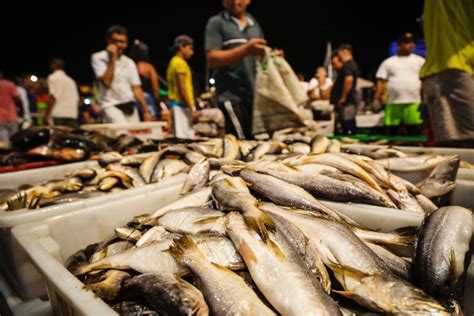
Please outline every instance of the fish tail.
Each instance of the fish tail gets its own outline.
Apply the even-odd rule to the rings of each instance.
[[[178,240],[173,241],[173,243],[169,249],[169,251],[177,261],[182,262],[186,261],[186,255],[190,253],[196,252],[200,252],[199,251],[193,240],[186,234],[184,234],[182,238]]]
[[[257,208],[256,207],[256,212],[246,212],[243,214],[244,220],[248,227],[252,230],[256,231],[263,241],[266,242],[268,238],[268,232],[275,232],[276,230],[275,224],[269,216]]]

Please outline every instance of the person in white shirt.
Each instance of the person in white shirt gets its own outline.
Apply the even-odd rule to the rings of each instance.
[[[420,132],[420,127],[423,122],[420,116],[419,109],[421,101],[421,82],[419,78],[420,70],[424,63],[425,59],[412,53],[415,47],[414,36],[410,33],[405,33],[397,40],[398,47],[397,55],[388,58],[382,62],[376,74],[377,80],[373,106],[376,107],[383,103],[383,93],[387,84],[387,100],[385,108],[385,116],[384,120],[385,126],[398,128],[402,123],[410,130]]]
[[[45,115],[45,121],[47,124],[62,125],[68,126],[72,128],[77,128],[78,109],[79,95],[77,86],[75,81],[64,72],[65,66],[63,59],[55,58],[50,62],[50,68],[52,72],[47,79],[48,88],[50,97]]]
[[[330,96],[331,90],[333,83],[332,79],[328,77],[326,67],[318,67],[313,78],[309,81],[308,88],[308,95],[311,100],[329,100]]]
[[[141,107],[143,112],[143,119],[146,121],[152,121],[153,119],[145,100],[137,68],[133,60],[123,54],[128,45],[128,32],[125,27],[118,25],[114,25],[108,28],[106,37],[107,41],[107,45],[106,49],[92,55],[91,62],[95,75],[99,82],[100,93],[99,100],[107,122],[124,124],[131,123],[136,123],[140,121],[138,112],[135,108],[135,99]]]

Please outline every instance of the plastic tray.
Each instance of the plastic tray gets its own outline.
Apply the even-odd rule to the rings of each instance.
[[[101,196],[70,203],[63,204],[32,210],[25,209],[11,212],[0,211],[0,259],[0,267],[3,273],[13,288],[23,300],[29,300],[38,297],[45,297],[46,293],[42,284],[37,286],[31,281],[39,278],[38,273],[28,261],[26,254],[17,247],[12,239],[11,230],[14,226],[33,221],[42,220],[51,217],[83,209],[116,201],[121,201],[128,198],[136,196],[142,196],[172,186],[176,186],[181,187],[186,178],[186,174],[179,174],[175,176],[158,183],[130,189],[115,193],[111,193]]]
[[[142,140],[153,139],[164,139],[164,130],[167,126],[167,123],[162,121],[158,121],[156,122],[145,122],[130,124],[92,124],[80,125],[81,129],[88,130],[96,131],[110,137],[117,137],[123,134],[136,137]]]
[[[105,303],[91,292],[83,290],[83,285],[79,280],[66,270],[63,265],[64,259],[79,249],[83,248],[89,244],[102,240],[109,236],[114,228],[123,224],[134,215],[149,212],[163,204],[167,198],[177,193],[176,189],[169,188],[167,192],[164,190],[146,198],[136,197],[127,200],[89,208],[78,212],[73,212],[39,222],[25,224],[14,228],[13,233],[15,237],[28,254],[43,276],[47,285],[53,311],[59,315],[117,315],[114,311]],[[412,225],[419,225],[423,218],[422,214],[359,204],[323,202],[341,211],[370,228],[385,231]],[[465,302],[472,302],[465,305],[466,316],[473,313],[474,289],[474,264],[471,263],[467,277],[465,295]],[[122,211],[117,213],[117,207]],[[163,203],[154,202],[155,200]]]

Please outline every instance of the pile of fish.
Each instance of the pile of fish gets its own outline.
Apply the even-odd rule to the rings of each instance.
[[[77,129],[78,130],[69,131],[57,128],[49,127],[31,127],[31,128],[19,131],[10,137],[10,150],[6,151],[0,155],[0,166],[17,165],[35,161],[54,160],[65,162],[81,161],[87,159],[94,159],[94,156],[101,152],[110,151],[117,151],[125,155],[135,154],[152,151],[156,151],[157,147],[154,143],[144,142],[134,137],[122,135],[117,138],[111,138],[96,132]]]
[[[77,252],[66,261],[67,267],[85,283],[85,288],[105,300],[120,314],[161,315],[206,315],[210,313],[218,315],[241,314],[335,315],[369,311],[397,314],[432,314],[447,315],[460,307],[457,302],[462,286],[463,264],[471,237],[472,213],[464,208],[452,206],[438,209],[429,214],[419,232],[416,250],[412,249],[416,236],[409,237],[396,232],[388,233],[372,232],[357,225],[334,210],[319,211],[288,208],[269,202],[258,201],[253,197],[242,178],[222,176],[212,180],[213,184],[190,194],[178,201],[149,215],[136,216],[126,226],[117,228],[114,237]],[[390,246],[402,244],[413,250],[403,257],[396,255]],[[352,305],[342,296],[353,300]]]
[[[273,140],[260,142],[239,141],[228,134],[223,138],[196,143],[175,145],[150,156],[142,163],[140,170],[146,180],[155,173],[156,161],[165,161],[162,156],[173,155],[192,163],[180,199],[149,214],[134,217],[124,227],[117,227],[109,239],[89,246],[73,254],[64,265],[85,284],[85,289],[93,291],[121,315],[224,315],[239,314],[335,315],[371,312],[394,314],[427,314],[448,315],[461,312],[459,302],[461,297],[466,260],[472,233],[472,212],[461,207],[452,206],[439,208],[416,186],[395,176],[381,164],[369,157],[342,153],[294,153],[270,150],[278,146],[288,150],[287,144]],[[419,230],[413,227],[385,233],[370,230],[337,209],[327,206],[319,197],[330,200],[359,202],[425,213],[425,221]],[[311,149],[327,147],[327,139],[316,135],[310,142]],[[444,179],[440,173],[453,168],[444,167],[433,174],[429,181]],[[447,166],[460,162],[457,157],[445,157]],[[425,182],[426,187],[438,186]]]

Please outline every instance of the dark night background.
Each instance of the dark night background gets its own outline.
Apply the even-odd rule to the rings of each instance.
[[[22,11],[21,22],[10,23],[5,20],[0,21],[1,36],[0,67],[8,77],[29,71],[44,76],[48,74],[48,64],[50,59],[57,56],[65,59],[68,73],[80,83],[91,83],[93,76],[89,62],[91,54],[105,47],[104,33],[107,26],[118,23],[127,27],[130,34],[129,39],[139,38],[149,44],[152,60],[160,74],[164,76],[170,56],[168,48],[177,34],[187,34],[195,38],[195,54],[191,62],[196,79],[204,86],[205,63],[203,47],[204,28],[209,17],[222,9],[221,0],[199,1],[177,1],[158,1],[154,3],[141,1],[106,3],[69,2],[67,6],[50,8],[43,7],[39,8],[29,7]],[[421,0],[377,1],[273,1],[253,0],[248,9],[260,23],[270,46],[284,49],[286,57],[296,71],[304,73],[307,78],[313,74],[315,68],[323,63],[327,40],[331,41],[334,47],[343,42],[350,42],[354,47],[356,60],[359,64],[364,77],[371,79],[380,62],[387,57],[389,43],[408,30],[420,38],[421,30],[416,19],[421,16],[423,4]],[[97,9],[98,3],[103,8]]]

